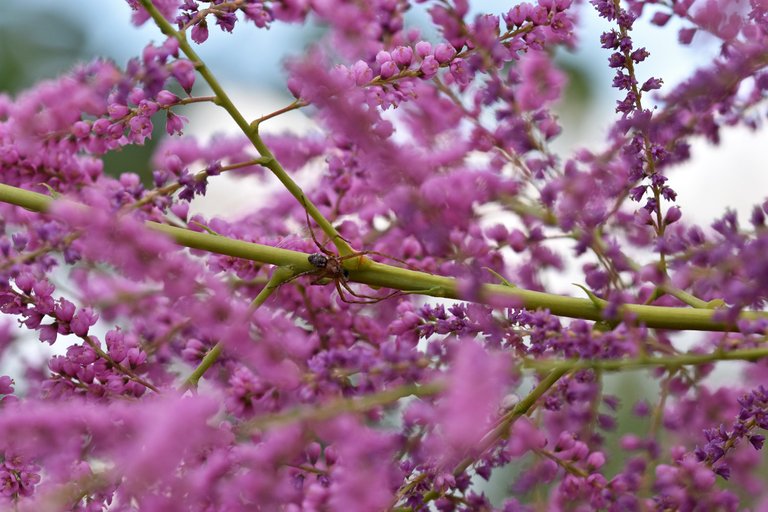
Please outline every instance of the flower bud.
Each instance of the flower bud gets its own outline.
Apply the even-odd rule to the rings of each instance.
[[[664,225],[669,225],[679,220],[682,216],[680,208],[676,207],[671,207],[666,213],[664,220]]]
[[[445,43],[441,43],[435,47],[434,56],[438,63],[444,64],[450,61],[456,54],[456,50],[449,44]]]

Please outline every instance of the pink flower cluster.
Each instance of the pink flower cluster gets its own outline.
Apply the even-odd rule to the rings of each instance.
[[[672,189],[675,166],[690,159],[695,136],[716,144],[730,126],[762,127],[768,94],[768,4],[764,2],[600,0],[536,0],[491,13],[467,1],[347,0],[129,0],[135,24],[156,23],[166,37],[123,66],[100,59],[0,102],[0,352],[0,508],[24,511],[320,511],[761,510],[768,502],[761,457],[768,423],[768,315],[768,202],[755,206],[746,224],[733,211],[717,212],[710,226],[695,226],[684,216],[685,191]],[[326,30],[304,53],[286,60],[287,88],[296,101],[257,120],[245,120],[195,51],[215,23],[222,31],[265,29],[280,23],[319,24]],[[565,153],[551,143],[568,127],[556,111],[571,86],[559,56],[579,44],[601,48],[620,96],[602,144]],[[722,52],[673,89],[648,72],[655,59],[632,32],[640,22],[664,26],[673,18],[681,21],[680,42],[694,44],[702,31],[719,40]],[[223,172],[244,180],[278,180],[286,186],[235,220],[195,214],[194,203]],[[207,101],[227,110],[244,134],[202,142],[181,135],[187,119],[178,112]],[[148,141],[162,113],[167,134],[150,162],[151,176],[103,174],[102,155]],[[301,108],[318,123],[309,135],[263,133],[270,118]],[[621,389],[607,374],[640,370],[653,389]],[[611,28],[576,41],[577,19],[601,16]],[[719,382],[713,370],[723,361],[746,361],[738,378]],[[385,276],[400,290],[389,295],[363,285]],[[578,288],[565,297],[558,279],[575,270]],[[41,344],[54,352],[34,359],[28,347]],[[430,28],[412,26],[413,11],[421,11]],[[202,78],[214,96],[194,95]],[[681,324],[706,332],[683,337]],[[327,266],[314,264],[311,253],[323,253]]]

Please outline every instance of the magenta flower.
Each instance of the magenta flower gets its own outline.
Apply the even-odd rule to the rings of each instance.
[[[436,75],[439,68],[439,63],[433,56],[429,55],[423,59],[419,69],[421,71],[423,78],[427,79],[431,78]]]
[[[166,20],[172,21],[176,14],[181,0],[153,0],[154,5]],[[127,0],[134,13],[131,20],[134,24],[138,26],[143,24],[150,19],[149,13],[145,10],[139,1],[135,0]]]
[[[517,92],[518,103],[523,110],[535,110],[558,99],[566,80],[565,75],[553,66],[548,56],[541,52],[531,52],[521,60],[520,67],[521,82]]]
[[[181,59],[174,61],[171,65],[171,72],[172,74],[187,93],[191,92],[195,77],[194,65],[188,60]]]
[[[194,42],[198,44],[201,44],[207,40],[209,35],[208,27],[207,23],[204,19],[193,25],[191,32],[191,37]]]
[[[0,376],[0,394],[5,395],[13,394],[14,390],[13,386],[14,382],[9,376],[3,375],[5,376]]]
[[[455,48],[449,44],[441,43],[436,46],[434,50],[434,56],[437,61],[441,64],[445,64],[449,62],[454,56],[456,52]]]
[[[177,115],[169,110],[166,116],[166,133],[169,135],[175,135],[173,134],[181,135],[185,124],[189,121],[186,117]]]
[[[398,68],[396,62],[389,60],[382,63],[379,73],[382,79],[388,79],[392,77],[398,73]]]
[[[136,25],[150,21],[164,35],[122,64],[99,59],[0,99],[0,314],[0,460],[0,510],[287,511],[760,510],[768,501],[762,473],[767,419],[768,200],[719,206],[720,189],[704,194],[712,219],[691,215],[690,193],[674,174],[693,161],[704,184],[710,159],[694,159],[705,145],[727,149],[734,127],[763,130],[768,76],[768,5],[764,2],[675,2],[528,0],[494,13],[468,1],[342,0],[229,1],[153,0],[128,0]],[[283,78],[294,99],[249,110],[219,74],[209,31],[242,32],[275,27],[253,48],[219,48],[243,70],[264,64],[252,55],[286,49]],[[701,31],[716,51],[691,53],[672,79],[654,73],[659,61],[640,26],[647,23],[676,34],[685,46]],[[579,88],[585,73],[567,54],[594,48],[605,53],[593,61],[610,75]],[[229,116],[239,136],[204,134],[211,107]],[[313,32],[297,47],[277,41],[282,25]],[[602,33],[576,36],[577,21],[597,20],[608,25]],[[726,158],[729,181],[743,187],[740,162]],[[501,496],[485,496],[481,480],[505,480]],[[631,391],[613,385],[628,371],[639,378]],[[152,142],[154,117],[163,113],[166,134]],[[126,160],[135,144],[151,151],[151,157]],[[724,380],[718,370],[725,360],[735,374]],[[628,428],[626,410],[640,420]]]
[[[405,68],[409,67],[413,59],[413,52],[412,48],[404,46],[399,46],[393,50],[391,54],[393,59],[400,68]]]

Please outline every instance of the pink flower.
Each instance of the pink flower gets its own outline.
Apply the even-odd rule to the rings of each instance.
[[[415,46],[416,53],[419,58],[423,59],[428,56],[432,55],[432,45],[427,41],[418,41]]]
[[[84,308],[77,312],[70,323],[70,328],[72,329],[72,333],[78,336],[86,336],[91,326],[96,324],[96,322],[99,318],[99,316],[92,308]]]
[[[4,376],[0,376],[0,395],[8,395],[13,393],[14,391],[13,385],[14,383],[13,379],[6,375],[2,375]]]
[[[42,342],[46,342],[50,345],[54,344],[57,338],[58,327],[55,323],[53,324],[48,324],[40,326],[39,339]]]
[[[439,64],[433,56],[429,55],[424,58],[421,64],[419,70],[421,71],[423,79],[429,79],[433,77],[438,72],[439,68]]]
[[[439,43],[435,48],[434,52],[434,56],[438,63],[445,64],[449,62],[455,56],[456,52],[455,48],[451,45],[446,43]]]
[[[357,86],[361,86],[365,85],[373,79],[373,72],[368,64],[365,61],[359,60],[352,66],[351,70],[354,77],[355,83]]]
[[[393,50],[391,54],[393,59],[399,67],[403,68],[407,68],[411,63],[413,59],[413,50],[409,47],[403,46],[399,46]]]
[[[171,65],[171,72],[172,74],[187,93],[191,92],[195,79],[195,71],[193,63],[191,61],[183,59],[175,60]]]
[[[192,26],[191,33],[191,37],[194,42],[198,44],[202,44],[207,40],[209,36],[208,25],[204,18],[197,23]]]
[[[388,79],[392,77],[397,74],[399,70],[398,71],[397,64],[393,61],[387,61],[382,64],[380,71],[380,75],[382,79]]]
[[[177,115],[169,110],[166,115],[166,132],[169,135],[175,135],[173,134],[181,135],[185,124],[189,121],[186,117]]]
[[[559,98],[566,79],[566,75],[553,66],[550,58],[543,52],[530,52],[520,60],[520,83],[516,96],[518,103],[523,110],[536,110]]]
[[[509,363],[501,354],[490,354],[472,339],[463,339],[454,346],[451,368],[448,377],[448,387],[442,396],[435,410],[440,442],[441,458],[449,463],[455,463],[454,457],[471,452],[479,446],[479,441],[487,431],[505,393],[509,377]]]
[[[177,12],[180,4],[180,0],[153,0],[154,5],[166,20],[171,21],[175,18]],[[127,0],[134,12],[131,20],[135,26],[140,26],[150,19],[150,15],[137,0]]]

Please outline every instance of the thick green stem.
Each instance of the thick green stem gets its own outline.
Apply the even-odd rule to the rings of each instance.
[[[341,255],[353,254],[353,250],[339,234],[330,222],[321,214],[317,208],[304,194],[302,190],[290,177],[265,144],[258,133],[258,123],[252,126],[239,111],[221,85],[201,58],[197,54],[189,43],[184,32],[176,30],[162,15],[155,7],[151,0],[139,0],[163,34],[178,41],[180,49],[195,66],[196,70],[211,88],[215,95],[215,103],[223,108],[231,117],[257,150],[259,154],[267,160],[263,165],[269,169],[280,181],[283,185],[305,208],[312,218],[334,244]]]
[[[276,268],[268,282],[255,298],[251,305],[251,309],[254,310],[260,307],[278,287],[295,276],[297,272],[290,266],[281,266]]]
[[[241,241],[152,222],[146,222],[147,227],[166,234],[182,246],[235,257],[281,266],[290,266],[298,273],[313,270],[306,253]],[[372,261],[362,269],[357,268],[357,258],[350,258],[344,262],[352,282],[400,290],[411,293],[460,300],[456,279],[396,267]],[[485,284],[480,287],[477,302],[489,304],[499,307],[512,307],[530,309],[547,309],[554,315],[598,321],[603,320],[601,309],[592,300],[546,293],[503,285]],[[619,318],[626,314],[631,315],[637,323],[648,327],[676,330],[737,331],[737,326],[715,320],[716,310],[700,308],[667,307],[635,304],[626,304],[620,308]],[[17,205],[33,211],[46,212],[53,198],[38,193],[0,184],[0,201]],[[768,317],[768,312],[742,312],[740,319],[751,320]]]

